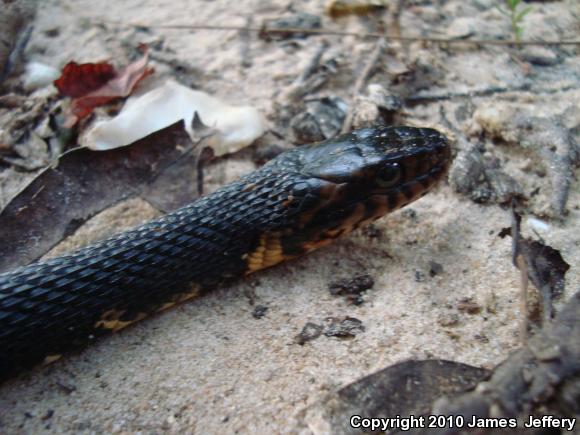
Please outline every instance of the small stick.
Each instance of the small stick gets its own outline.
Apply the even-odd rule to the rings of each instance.
[[[327,74],[321,74],[319,77],[313,76],[314,73],[319,66],[323,55],[329,47],[329,43],[323,38],[317,50],[302,73],[295,80],[281,96],[281,100],[298,100],[298,99],[321,86],[327,79]]]
[[[241,66],[245,68],[249,68],[252,64],[252,60],[250,56],[250,43],[251,41],[250,36],[250,32],[248,29],[252,27],[253,21],[253,16],[249,15],[246,20],[245,28],[239,31],[240,41],[240,48]]]
[[[387,45],[387,40],[383,38],[377,41],[368,61],[359,77],[357,79],[353,88],[351,99],[351,103],[349,111],[345,119],[341,132],[346,133],[351,130],[354,117],[354,103],[357,96],[361,93],[364,86],[376,66]]]
[[[553,94],[559,92],[565,92],[577,89],[577,86],[571,85],[558,88],[541,88],[535,89],[526,84],[518,86],[508,87],[494,86],[481,89],[477,89],[461,92],[449,92],[425,94],[419,94],[405,98],[404,103],[407,105],[413,105],[437,102],[442,101],[451,100],[455,98],[459,98],[489,96],[512,92],[530,92],[536,94]]]
[[[390,22],[391,31],[389,32],[389,36],[396,38],[402,38],[401,28],[400,23],[400,18],[403,8],[405,0],[399,0],[392,3],[390,9],[389,7],[389,12],[391,17]]]
[[[520,241],[521,237],[521,217],[515,212],[516,201],[512,198],[511,207],[511,217],[512,221],[511,226],[512,248],[512,262],[520,271],[520,324],[519,331],[521,343],[525,345],[528,339],[528,287],[529,283],[528,272],[528,268],[523,254],[521,251]]]
[[[297,80],[300,84],[304,82],[315,72],[319,65],[323,55],[329,46],[328,40],[323,39],[320,44],[317,50],[305,69],[302,73]]]
[[[521,254],[519,254],[516,259],[516,264],[520,272],[520,322],[519,331],[520,339],[523,345],[527,344],[528,338],[528,286],[529,282],[526,262]]]
[[[563,41],[549,40],[524,40],[517,42],[513,40],[473,39],[463,39],[436,37],[400,36],[388,36],[381,32],[354,32],[324,29],[277,28],[271,30],[272,32],[281,33],[294,33],[316,35],[352,36],[364,38],[370,37],[390,40],[427,42],[441,44],[466,44],[489,45],[510,46],[519,45],[554,46],[573,45],[580,45],[580,40],[567,40]],[[224,25],[175,24],[171,25],[150,25],[139,23],[122,23],[111,21],[101,21],[95,23],[98,25],[115,25],[123,27],[152,28],[162,29],[211,30],[245,30],[249,32],[268,33],[270,29],[262,27],[251,27]]]

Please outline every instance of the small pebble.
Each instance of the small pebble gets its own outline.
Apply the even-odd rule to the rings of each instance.
[[[295,338],[296,342],[300,345],[304,345],[306,342],[311,341],[317,338],[322,334],[323,328],[322,326],[311,322],[305,324],[302,330]]]
[[[434,261],[429,261],[429,275],[432,277],[439,275],[444,271],[443,267],[441,264]]]
[[[539,46],[529,46],[524,49],[520,55],[521,59],[534,65],[539,66],[552,66],[557,64],[561,62],[557,54],[552,50],[548,48]]]
[[[475,22],[474,18],[470,17],[461,17],[456,19],[447,27],[446,32],[449,37],[455,39],[462,39],[466,38],[475,34],[475,30],[478,23]]]
[[[353,338],[357,335],[365,331],[365,327],[359,319],[348,316],[342,319],[334,317],[325,318],[325,323],[324,334],[329,337],[334,337],[346,339]]]
[[[298,114],[289,122],[297,143],[302,144],[315,142],[330,138],[335,136],[339,133],[347,113],[348,107],[347,103],[342,99],[338,97],[326,97],[319,99],[306,102],[306,110]]]
[[[252,312],[252,316],[256,319],[260,319],[265,316],[266,313],[268,309],[268,307],[263,305],[257,305]]]
[[[339,296],[346,296],[348,300],[356,305],[361,305],[364,301],[361,296],[361,293],[373,287],[374,285],[374,280],[369,274],[361,274],[349,279],[340,279],[329,284],[329,290],[332,295]]]
[[[539,232],[548,232],[551,228],[549,224],[544,221],[541,220],[533,217],[528,217],[527,222],[528,226]]]

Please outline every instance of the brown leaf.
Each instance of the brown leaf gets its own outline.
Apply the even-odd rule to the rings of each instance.
[[[88,90],[110,74],[107,64],[85,64],[73,66],[67,65],[63,71],[63,75],[54,83],[60,91],[68,95],[75,97],[72,101],[65,123],[66,127],[70,128],[81,119],[89,115],[97,107],[116,99],[129,96],[139,82],[153,72],[152,68],[147,67],[149,56],[147,47],[143,44],[142,48],[144,53],[142,57],[115,74],[108,80],[95,89],[83,94],[82,92]],[[68,73],[64,74],[68,68]]]
[[[307,424],[312,423],[317,426],[323,423],[330,433],[337,434],[370,433],[400,433],[396,425],[388,427],[386,431],[354,430],[349,424],[351,416],[357,415],[388,419],[396,416],[407,417],[411,415],[417,417],[428,414],[432,402],[443,396],[455,396],[474,387],[489,375],[489,370],[446,360],[429,360],[421,361],[411,360],[393,365],[368,376],[359,379],[335,392],[331,393],[321,401],[311,406],[306,410],[305,419]]]
[[[193,145],[181,121],[127,146],[107,151],[94,151],[84,148],[77,148],[62,155],[57,164],[43,171],[4,208],[0,215],[0,273],[24,265],[40,257],[94,215],[122,200],[137,196],[161,206],[164,210],[169,211],[192,201],[196,196],[197,187],[195,179],[196,156],[191,152]]]
[[[521,301],[523,310],[525,314],[522,320],[520,332],[525,341],[527,334],[528,313],[527,308],[527,284],[530,279],[541,295],[543,322],[546,323],[551,319],[553,314],[552,299],[564,293],[565,275],[570,267],[563,258],[559,251],[539,241],[527,238],[522,238],[521,231],[521,217],[515,210],[515,203],[512,203],[512,228],[511,233],[512,239],[512,262],[520,270],[522,277]]]
[[[81,97],[101,87],[117,75],[117,73],[112,65],[108,62],[79,64],[75,62],[68,62],[62,70],[61,76],[53,82],[62,95],[77,98]]]
[[[524,258],[528,266],[528,273],[529,277],[533,283],[540,291],[544,288],[548,288],[552,296],[557,296],[563,293],[565,275],[570,267],[563,258],[559,251],[539,241],[524,239],[519,242],[518,250]]]

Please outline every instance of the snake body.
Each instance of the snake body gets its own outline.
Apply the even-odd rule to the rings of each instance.
[[[295,148],[280,155],[258,170],[164,217],[64,256],[31,264],[0,276],[0,380],[37,364],[53,360],[67,351],[87,344],[103,334],[113,331],[198,294],[201,289],[210,288],[225,279],[242,276],[309,252],[424,195],[445,174],[450,158],[449,146],[445,137],[435,130],[409,127],[377,127],[358,130],[321,143]]]

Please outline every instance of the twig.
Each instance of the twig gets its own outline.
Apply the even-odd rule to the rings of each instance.
[[[390,1],[388,9],[389,17],[387,32],[387,37],[397,38],[401,38],[403,37],[401,29],[401,14],[404,9],[405,3],[406,0],[395,0],[391,2]],[[410,41],[406,41],[402,39],[398,41],[401,43],[401,60],[408,65],[408,61],[410,54]]]
[[[564,216],[570,189],[574,175],[573,170],[573,164],[579,157],[573,158],[575,151],[571,142],[573,141],[569,130],[559,122],[555,122],[538,134],[538,140],[544,139],[543,147],[540,152],[540,156],[547,161],[547,166],[551,176],[553,189],[551,202],[552,208],[558,218],[563,218]],[[553,152],[552,147],[556,149]]]
[[[241,66],[245,68],[249,68],[252,64],[252,60],[250,56],[250,43],[251,39],[250,37],[250,33],[247,29],[251,27],[253,23],[253,18],[251,15],[246,18],[246,28],[239,31],[240,41],[240,50]]]
[[[197,185],[198,195],[201,196],[204,194],[204,169],[206,165],[214,156],[213,151],[211,147],[203,147],[198,155],[196,167],[197,171]]]
[[[551,94],[559,92],[566,92],[572,90],[578,89],[578,87],[573,85],[566,86],[559,88],[534,88],[528,84],[521,84],[523,85],[512,87],[502,87],[494,86],[486,88],[470,90],[466,91],[419,94],[405,98],[404,101],[405,105],[411,106],[419,104],[430,103],[458,98],[489,96],[512,92],[520,92],[525,91],[532,92],[536,94]]]
[[[521,216],[515,212],[516,201],[512,198],[511,207],[511,222],[512,252],[512,263],[519,269],[520,273],[520,341],[525,345],[528,339],[528,284],[529,284],[527,263],[526,262],[521,251],[520,245],[521,237]]]
[[[521,255],[518,255],[516,262],[517,266],[520,271],[520,321],[519,334],[521,343],[525,345],[528,340],[528,287],[529,283],[528,274],[528,269],[525,261]]]
[[[281,100],[297,100],[320,87],[327,81],[329,73],[314,74],[319,66],[322,58],[329,46],[328,42],[324,38],[320,44],[320,45],[304,70],[288,88],[288,89],[281,94]]]
[[[329,46],[328,40],[323,39],[314,55],[311,59],[307,66],[299,77],[297,81],[304,82],[315,72],[319,65],[323,55]]]
[[[150,25],[139,23],[120,23],[112,21],[101,21],[94,23],[98,25],[114,25],[122,27],[127,27],[186,30],[231,30],[264,33],[296,33],[314,35],[353,36],[363,38],[379,38],[391,41],[414,41],[427,42],[441,44],[467,44],[507,46],[518,45],[553,46],[574,45],[580,45],[580,40],[568,40],[564,41],[548,40],[523,40],[518,42],[513,40],[475,39],[454,39],[438,37],[398,36],[385,35],[383,32],[355,32],[335,30],[321,28],[317,29],[283,28],[270,29],[262,27],[254,27],[223,25],[178,24],[168,25]]]
[[[343,124],[341,132],[346,133],[350,131],[351,129],[355,111],[355,101],[358,95],[361,93],[364,86],[374,69],[386,47],[387,43],[387,39],[383,39],[378,40],[370,56],[370,57],[363,70],[356,81],[352,91],[350,108]]]
[[[390,27],[389,36],[397,38],[401,38],[402,36],[400,21],[401,12],[402,12],[405,0],[398,0],[391,3],[389,8],[390,22]]]

